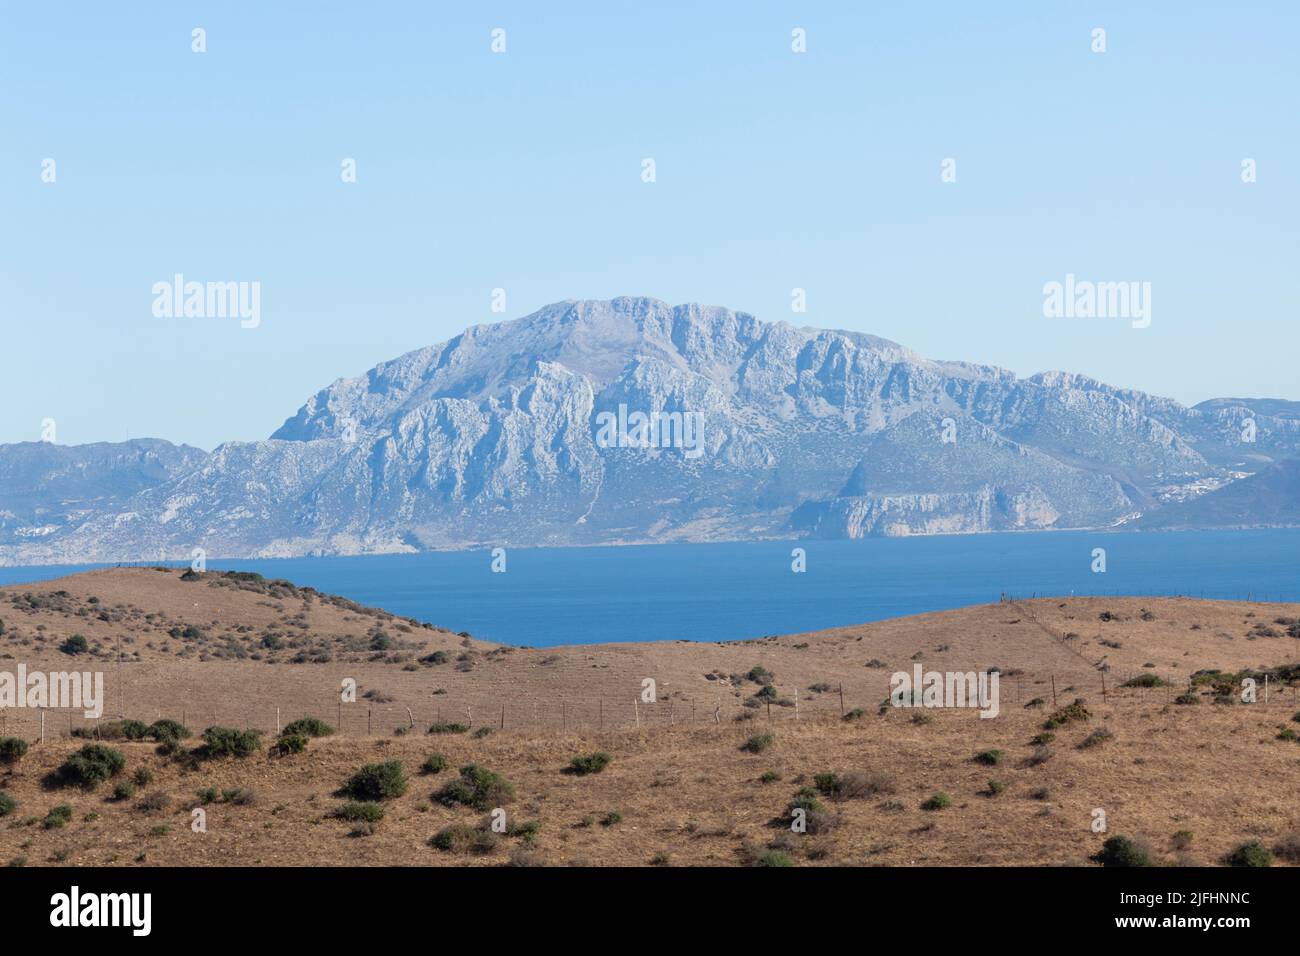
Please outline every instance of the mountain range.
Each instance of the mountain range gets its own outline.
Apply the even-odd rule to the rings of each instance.
[[[521,319],[471,328],[450,341],[411,352],[320,390],[265,441],[225,443],[211,452],[154,439],[72,446],[38,443],[0,444],[0,565],[188,558],[195,547],[216,558],[396,552],[486,546],[534,546],[1130,527],[1231,527],[1300,524],[1300,403],[1277,399],[1212,399],[1193,407],[1062,371],[1023,377],[993,366],[927,359],[894,342],[863,333],[797,327],[726,309],[627,297],[555,303]],[[601,416],[699,424],[696,454],[673,440],[682,430],[619,428],[614,442],[597,427]]]

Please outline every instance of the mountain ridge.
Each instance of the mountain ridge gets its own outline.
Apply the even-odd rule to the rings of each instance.
[[[1300,456],[1300,421],[1282,400],[1259,400],[1274,416],[1226,398],[1191,406],[1061,370],[1020,377],[997,366],[929,359],[878,335],[769,322],[718,306],[672,305],[644,296],[565,301],[513,320],[471,327],[448,341],[416,349],[318,390],[265,441],[223,443],[210,453],[164,443],[134,448],[116,468],[101,462],[97,476],[115,493],[73,506],[14,445],[0,450],[0,564],[27,564],[187,557],[195,547],[225,558],[375,553],[497,545],[535,546],[1115,527],[1168,504],[1208,495],[1276,461]],[[669,421],[691,415],[701,426],[701,455],[649,444],[646,432],[612,447],[602,446],[594,421],[618,410]]]

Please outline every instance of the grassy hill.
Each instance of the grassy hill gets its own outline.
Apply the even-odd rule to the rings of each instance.
[[[17,804],[0,821],[0,861],[78,864],[496,865],[501,864],[1087,865],[1109,836],[1123,835],[1145,843],[1152,862],[1216,864],[1245,841],[1277,850],[1276,863],[1300,862],[1300,748],[1295,681],[1300,669],[1300,606],[1168,599],[1076,598],[1001,603],[814,633],[717,644],[690,641],[529,649],[490,644],[305,589],[251,577],[134,568],[109,570],[0,590],[0,670],[103,670],[108,704],[99,722],[65,711],[47,714],[44,744],[37,713],[16,707],[0,711],[1,733],[28,741],[27,754],[0,771],[0,789]],[[983,720],[975,710],[886,707],[890,674],[919,664],[937,672],[998,670],[1001,713]],[[60,767],[97,736],[126,760],[116,773],[87,790],[59,778]],[[406,781],[400,795],[356,805],[339,791],[362,766],[393,761]],[[245,757],[212,755],[199,734],[213,724],[262,732]],[[310,715],[337,732],[303,741],[302,752],[276,746],[278,729]],[[181,741],[114,739],[141,729],[123,718],[149,725],[165,717],[184,723],[194,734]],[[1239,702],[1242,676],[1260,680],[1259,702]],[[791,831],[792,809],[806,810],[807,833]],[[85,653],[60,651],[75,633],[85,637]],[[356,682],[356,703],[339,701],[344,681]],[[491,811],[500,808],[508,832],[493,833]],[[194,809],[203,810],[207,832],[193,832]],[[1105,811],[1108,830],[1094,833],[1095,810]],[[1078,719],[1047,728],[1059,711]]]

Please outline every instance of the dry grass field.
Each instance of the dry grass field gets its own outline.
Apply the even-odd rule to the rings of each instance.
[[[1074,598],[1002,603],[813,633],[718,644],[697,640],[530,649],[493,645],[286,584],[217,573],[186,577],[174,569],[123,568],[0,590],[0,671],[103,671],[107,698],[99,722],[65,709],[41,714],[20,706],[0,709],[0,734],[28,741],[27,754],[0,770],[0,788],[15,804],[0,820],[0,862],[78,865],[747,865],[1088,865],[1108,836],[1140,840],[1155,864],[1218,865],[1237,846],[1253,840],[1274,852],[1274,865],[1300,864],[1299,735],[1300,606],[1172,599]],[[999,671],[1000,714],[983,720],[974,709],[887,707],[890,673],[915,666],[940,671]],[[104,739],[127,760],[119,772],[88,790],[54,778],[68,756],[120,730],[122,720],[179,720],[195,733],[166,752],[153,740]],[[398,761],[407,786],[380,802],[382,820],[340,819],[340,789],[362,765]],[[212,724],[262,731],[257,747],[246,757],[204,755],[199,734]],[[277,729],[304,715],[319,718],[338,730],[291,754],[275,748]],[[493,772],[476,795],[448,785],[470,764]],[[1048,716],[1078,699],[1087,715],[1048,731]],[[571,773],[572,759],[600,752],[610,759],[598,773]],[[796,800],[807,810],[808,832],[792,833],[790,807]],[[1240,677],[1258,677],[1258,701],[1240,702]],[[356,681],[356,702],[340,703],[343,682]],[[500,807],[507,833],[493,832],[490,811]],[[434,753],[446,759],[437,773],[420,769]],[[194,808],[203,809],[207,832],[193,831]],[[1107,832],[1093,832],[1096,811],[1105,812]],[[642,699],[646,680],[654,681],[654,703]],[[465,726],[430,734],[434,723]]]

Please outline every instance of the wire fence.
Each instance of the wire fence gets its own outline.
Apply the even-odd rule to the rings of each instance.
[[[17,736],[31,742],[71,738],[112,738],[114,723],[127,718],[149,724],[163,718],[175,720],[197,733],[213,725],[257,730],[273,738],[289,723],[303,717],[320,719],[346,737],[372,738],[429,733],[432,728],[451,733],[523,732],[530,735],[732,725],[740,721],[764,724],[866,717],[892,708],[889,681],[883,678],[876,688],[837,686],[817,693],[775,685],[763,694],[737,697],[730,686],[713,695],[694,697],[679,695],[651,702],[638,696],[574,698],[451,698],[411,707],[397,702],[319,700],[309,705],[139,706],[95,718],[71,708],[0,708],[0,736]],[[961,706],[913,705],[902,710],[987,710],[994,705],[1000,715],[1028,708],[1054,709],[1080,698],[1114,708],[1171,704],[1190,687],[1167,682],[1151,687],[1133,685],[1131,680],[1151,671],[1031,674],[1012,670],[998,673],[997,694],[982,701],[974,694]],[[1300,687],[1263,680],[1252,706],[1300,708]],[[977,672],[955,672],[977,678]]]

